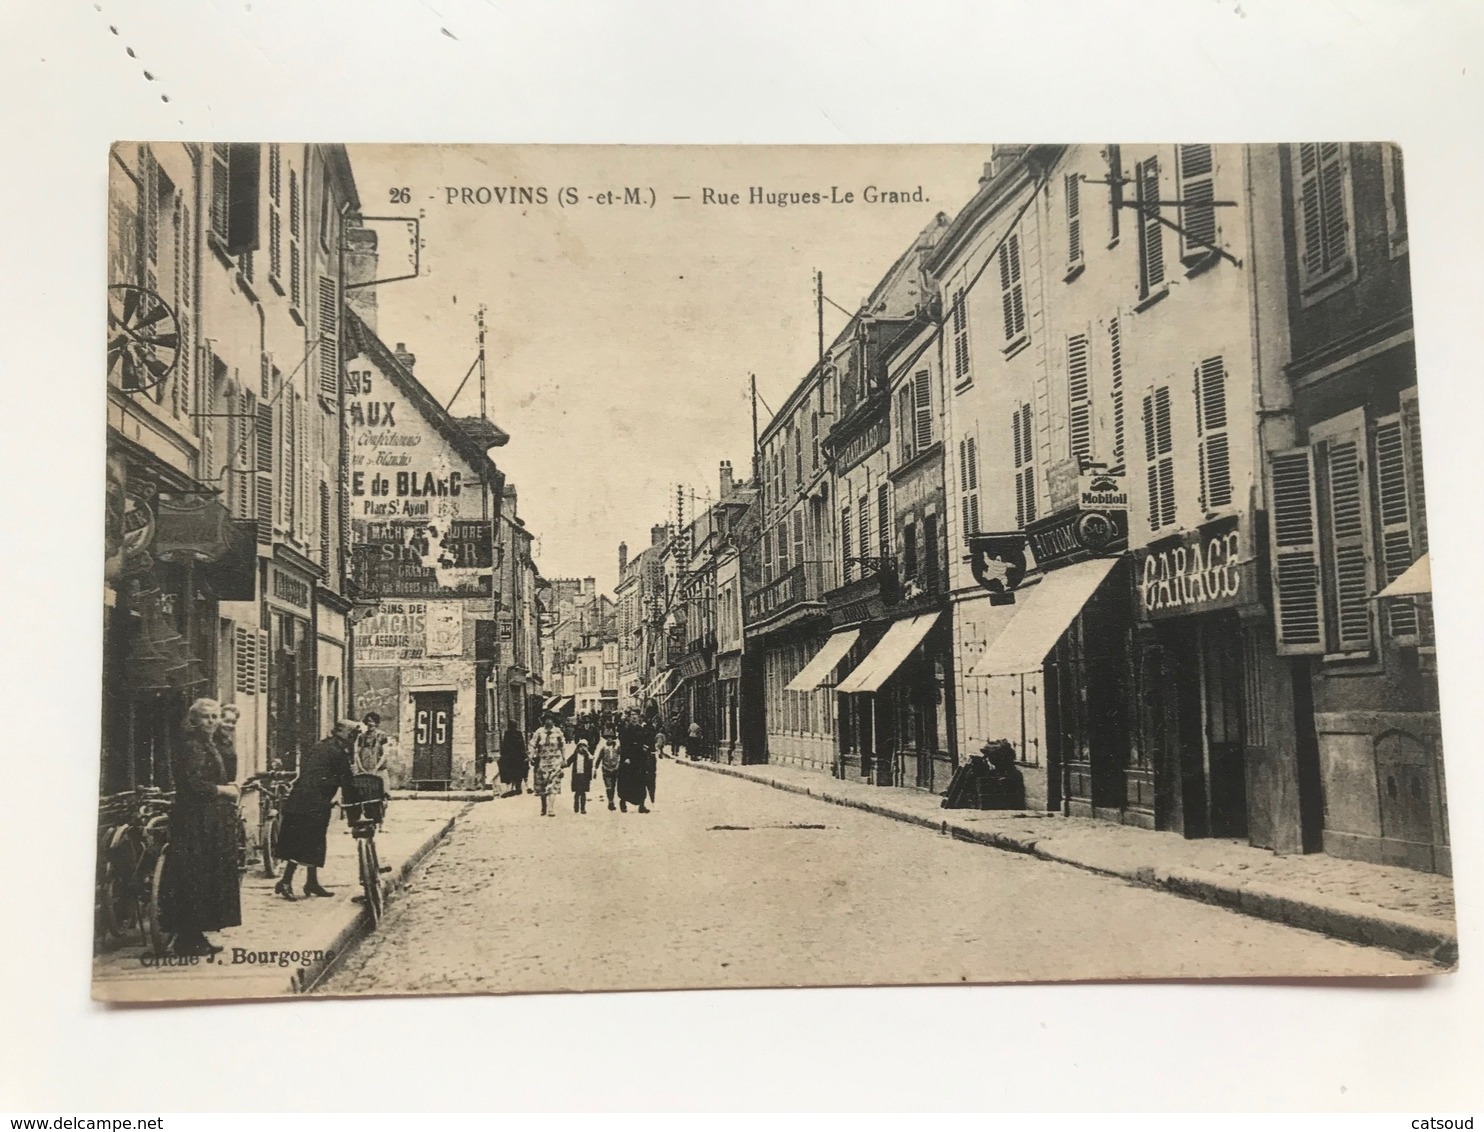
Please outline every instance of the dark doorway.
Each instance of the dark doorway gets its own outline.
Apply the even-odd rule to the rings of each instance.
[[[1244,727],[1244,678],[1240,627],[1234,615],[1220,614],[1202,618],[1199,624],[1205,748],[1204,770],[1208,784],[1209,835],[1244,839],[1248,835]]]
[[[455,692],[423,692],[414,694],[413,749],[412,777],[414,787],[446,787],[451,780],[452,752],[452,727]]]

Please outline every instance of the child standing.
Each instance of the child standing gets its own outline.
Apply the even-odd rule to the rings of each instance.
[[[609,810],[615,810],[615,792],[617,784],[617,773],[620,760],[620,751],[616,735],[606,732],[600,739],[596,753],[596,759],[600,766]]]
[[[586,797],[590,788],[594,767],[594,761],[586,739],[578,739],[573,752],[565,761],[565,765],[572,768],[571,782],[574,812],[586,814]]]

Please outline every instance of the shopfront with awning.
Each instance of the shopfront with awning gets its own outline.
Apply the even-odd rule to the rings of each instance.
[[[785,687],[787,691],[800,692],[812,692],[830,680],[841,661],[845,658],[860,636],[860,629],[849,629],[832,634],[816,654]]]
[[[1007,619],[999,635],[970,669],[969,675],[987,677],[1006,677],[1041,672],[1048,655],[1119,560],[1115,558],[1085,560],[1051,572],[1036,585],[1018,592],[1012,616]]]

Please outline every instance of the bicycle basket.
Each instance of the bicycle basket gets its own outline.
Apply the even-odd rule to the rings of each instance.
[[[384,782],[381,776],[370,774],[354,774],[352,778],[352,786],[351,797],[346,799],[344,807],[348,821],[367,820],[379,823],[384,819],[386,804],[386,794]]]

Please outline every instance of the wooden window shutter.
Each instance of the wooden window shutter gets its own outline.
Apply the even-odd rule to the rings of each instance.
[[[1115,317],[1108,324],[1110,360],[1113,437],[1113,457],[1115,465],[1122,466],[1125,459],[1125,419],[1121,330],[1119,318]]]
[[[1068,245],[1068,267],[1074,266],[1082,262],[1083,254],[1080,211],[1080,174],[1067,174],[1064,178],[1064,189],[1066,205]]]
[[[1067,340],[1067,371],[1069,414],[1069,454],[1083,463],[1090,463],[1092,458],[1092,415],[1087,334],[1070,335]]]
[[[278,524],[292,532],[295,494],[295,428],[293,412],[293,394],[291,390],[288,395],[279,399],[279,422],[281,434],[278,484],[281,489],[281,498],[277,517]]]
[[[1326,650],[1319,549],[1314,463],[1312,450],[1306,447],[1271,453],[1269,461],[1270,491],[1269,525],[1272,549],[1272,579],[1278,654],[1282,655],[1323,654]]]
[[[1412,515],[1407,469],[1407,457],[1402,418],[1400,414],[1377,420],[1375,435],[1375,477],[1381,526],[1381,583],[1388,584],[1401,575],[1415,560]],[[1389,635],[1397,643],[1416,644],[1418,636],[1418,614],[1412,599],[1403,597],[1385,600]]]
[[[780,575],[787,573],[790,568],[789,534],[790,536],[789,516],[785,514],[776,532],[776,540],[775,545],[778,562],[778,571]]]
[[[258,683],[257,690],[259,694],[267,694],[269,679],[269,633],[267,629],[259,629],[257,636],[257,650],[256,671]]]
[[[1178,145],[1177,151],[1181,213],[1181,255],[1186,260],[1201,258],[1216,246],[1217,234],[1214,182],[1214,147],[1207,145]]]
[[[225,245],[228,241],[231,209],[230,178],[230,146],[215,142],[212,146],[212,160],[210,222],[211,230]]]
[[[272,404],[259,404],[257,409],[255,479],[256,483],[255,497],[257,526],[257,541],[265,546],[271,544],[273,532],[274,490],[273,464],[274,452],[274,410]]]
[[[841,528],[840,541],[843,576],[843,581],[850,581],[853,576],[853,565],[850,559],[854,558],[852,543],[852,518],[850,505],[841,507]]]
[[[1343,152],[1339,143],[1302,143],[1298,146],[1299,216],[1302,250],[1301,275],[1306,283],[1317,281],[1344,263],[1347,255],[1348,226],[1344,196],[1344,177]]]
[[[952,306],[952,320],[954,363],[954,377],[956,382],[968,380],[970,373],[970,362],[968,336],[965,308],[965,294],[963,288],[958,288],[954,294]]]
[[[931,405],[930,374],[926,369],[916,373],[912,381],[915,434],[915,448],[919,453],[932,444],[933,423]]]
[[[257,688],[256,665],[256,629],[238,625],[234,627],[233,644],[234,691],[239,694],[254,694]]]
[[[1401,394],[1400,413],[1410,489],[1411,510],[1413,525],[1413,540],[1418,556],[1428,552],[1428,545],[1420,421],[1415,387]]]
[[[270,402],[272,397],[271,382],[271,364],[267,354],[261,354],[260,359],[260,389],[259,394],[261,401]]]
[[[1229,506],[1232,501],[1232,482],[1226,399],[1226,374],[1223,358],[1218,356],[1203,360],[1195,369],[1194,377],[1198,443],[1198,457],[1202,508],[1209,511]]]
[[[857,516],[858,528],[858,554],[862,559],[871,557],[870,498],[868,494],[861,494],[858,499],[858,512]]]
[[[1345,174],[1342,148],[1337,142],[1319,144],[1319,187],[1323,232],[1323,252],[1326,270],[1342,263],[1346,257],[1348,229],[1344,196],[1344,180]]]
[[[1011,413],[1012,423],[1012,451],[1016,466],[1016,501],[1017,529],[1024,529],[1026,522],[1024,499],[1019,465],[1022,446],[1021,428],[1022,420],[1020,409],[1018,408]]]
[[[319,279],[319,324],[320,338],[319,353],[320,395],[329,405],[338,405],[340,396],[340,342],[339,299],[335,278],[322,275]]]
[[[320,563],[328,572],[331,566],[331,548],[330,489],[328,483],[322,480],[318,483],[319,495],[319,541]]]
[[[1140,287],[1142,296],[1147,296],[1164,284],[1166,276],[1163,256],[1164,232],[1158,205],[1160,196],[1159,164],[1157,158],[1151,158],[1137,165],[1136,183],[1140,208]]]
[[[1143,409],[1145,434],[1146,469],[1150,526],[1153,531],[1174,523],[1176,514],[1175,483],[1171,399],[1168,385],[1154,388],[1144,399]]]
[[[1371,607],[1372,579],[1368,504],[1364,463],[1363,432],[1355,431],[1330,438],[1323,446],[1328,492],[1328,530],[1334,593],[1337,646],[1341,652],[1366,652],[1373,647]]]
[[[904,385],[897,392],[898,447],[899,461],[904,464],[914,457],[912,421],[912,390],[910,385]]]
[[[795,511],[793,515],[793,534],[794,560],[796,565],[803,565],[805,560],[805,540],[804,517],[802,509]]]
[[[229,190],[229,213],[225,244],[228,254],[237,255],[250,252],[259,246],[260,149],[256,143],[231,144],[228,172]]]
[[[876,505],[877,509],[877,538],[879,555],[884,559],[890,556],[892,546],[889,484],[883,483],[878,488]]]
[[[1007,342],[1014,342],[1025,330],[1025,313],[1019,240],[1018,233],[1011,233],[1000,248],[1000,272],[1005,338]]]

